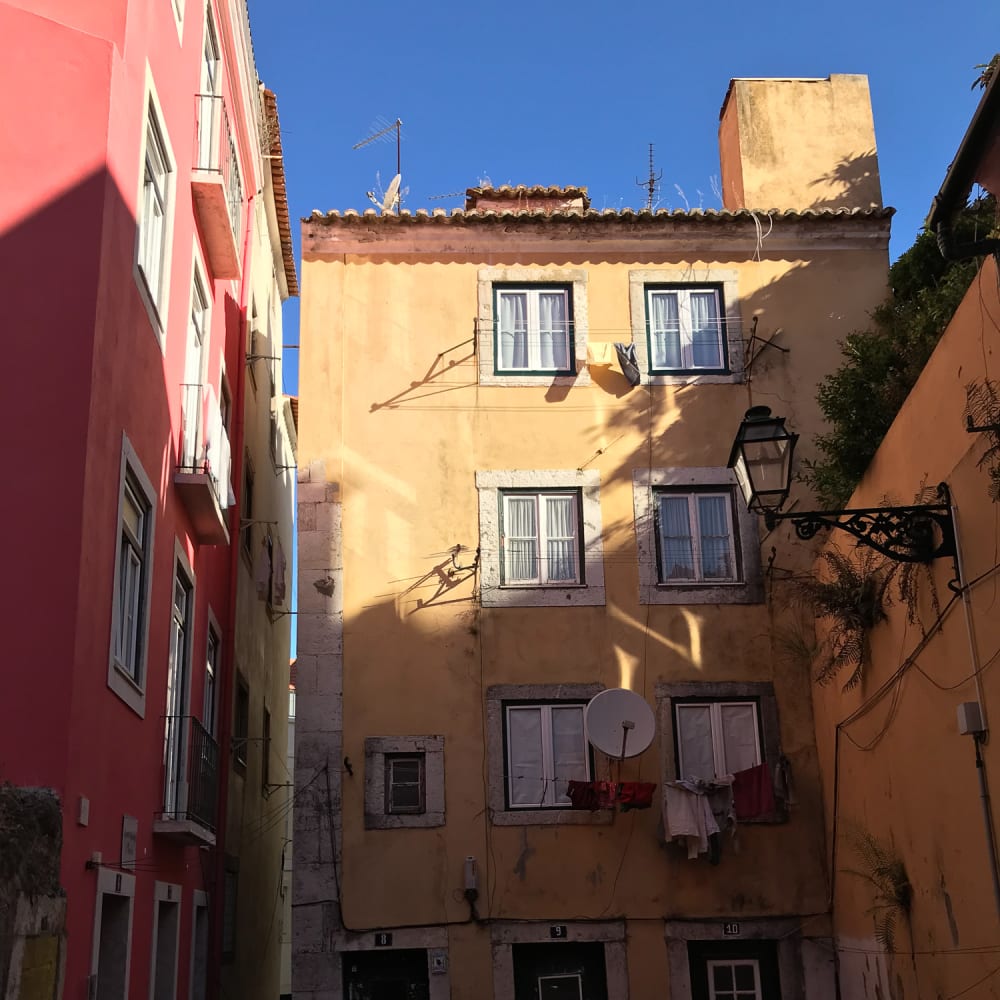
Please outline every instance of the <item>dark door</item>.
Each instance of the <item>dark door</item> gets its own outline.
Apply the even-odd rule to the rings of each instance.
[[[371,951],[343,953],[342,962],[345,1000],[428,1000],[429,992],[427,953],[424,949],[380,949]]]
[[[515,1000],[608,1000],[603,942],[556,942],[551,943],[514,945],[512,949],[515,990]]]
[[[781,1000],[776,943],[756,940],[732,942],[688,942],[692,1000]]]

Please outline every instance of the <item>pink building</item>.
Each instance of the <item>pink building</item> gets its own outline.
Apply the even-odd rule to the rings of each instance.
[[[0,701],[0,783],[53,789],[62,807],[59,880],[65,893],[65,933],[55,965],[56,991],[69,1000],[216,996],[226,920],[225,801],[233,763],[232,734],[253,738],[234,705],[236,588],[252,584],[247,525],[242,525],[244,418],[251,390],[267,406],[260,387],[248,388],[247,353],[274,356],[255,341],[248,304],[265,300],[250,275],[267,273],[278,301],[296,292],[280,156],[262,159],[262,142],[273,155],[278,117],[258,84],[244,0],[0,0],[1,78],[8,97],[0,114],[0,275],[12,410],[21,432],[10,435],[3,494],[8,560],[2,591],[10,626],[0,659],[5,683]],[[266,269],[253,261],[263,245]],[[0,985],[9,970],[0,954]]]

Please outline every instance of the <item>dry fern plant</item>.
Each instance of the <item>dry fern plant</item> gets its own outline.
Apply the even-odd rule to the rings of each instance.
[[[827,578],[800,578],[794,581],[795,596],[812,610],[815,615],[830,622],[828,632],[817,652],[816,681],[821,684],[828,683],[846,667],[852,670],[842,690],[854,688],[860,681],[870,661],[869,632],[886,618],[885,610],[893,601],[888,591],[894,568],[875,550],[858,547],[855,558],[834,549],[825,550],[818,558],[827,564]]]
[[[865,912],[873,916],[875,939],[886,952],[895,952],[895,934],[897,919],[908,919],[912,904],[912,889],[904,863],[891,849],[883,845],[873,834],[861,828],[856,828],[847,835],[850,846],[859,863],[859,869],[844,869],[847,873],[862,878],[874,889],[872,906]]]
[[[969,426],[986,428],[981,432],[987,435],[988,445],[987,449],[977,464],[980,469],[985,467],[989,478],[988,495],[993,502],[1000,502],[1000,396],[997,383],[987,378],[982,380],[970,382],[966,387],[966,404],[964,413]]]

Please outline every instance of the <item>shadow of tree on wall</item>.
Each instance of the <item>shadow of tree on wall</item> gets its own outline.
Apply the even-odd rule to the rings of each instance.
[[[812,182],[811,187],[834,187],[839,193],[818,199],[811,206],[815,211],[834,210],[856,207],[867,208],[877,207],[881,204],[879,172],[877,152],[873,149],[857,156],[842,158],[832,169]]]

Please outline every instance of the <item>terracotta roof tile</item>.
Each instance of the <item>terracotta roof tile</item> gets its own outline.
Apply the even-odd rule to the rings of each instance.
[[[269,160],[284,268],[289,296],[295,296],[299,294],[291,235],[291,230],[281,143],[280,126],[278,118],[276,96],[273,91],[264,89],[264,110],[270,136]]]

